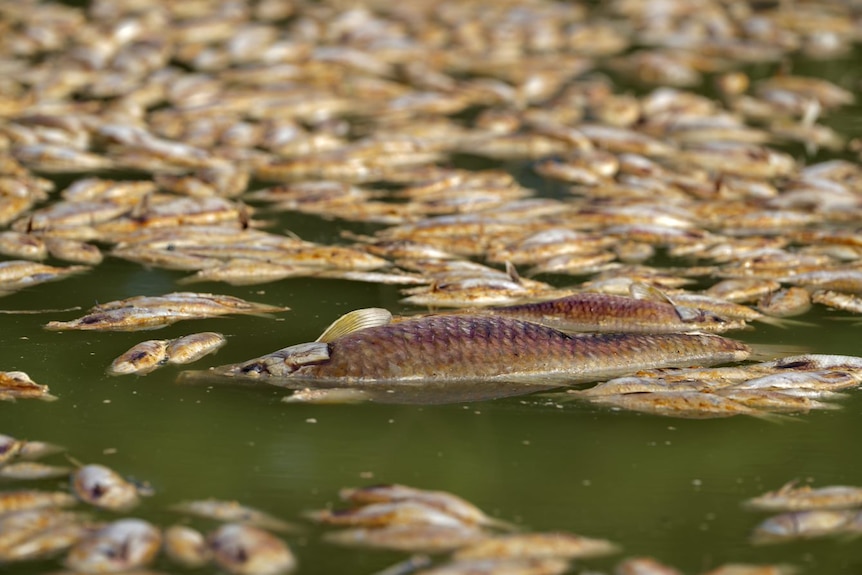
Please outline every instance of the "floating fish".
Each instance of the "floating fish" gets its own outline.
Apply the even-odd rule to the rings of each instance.
[[[207,536],[207,542],[215,563],[228,572],[238,575],[276,575],[292,571],[296,566],[296,559],[286,544],[275,536],[259,528],[243,524],[228,523],[218,528]]]
[[[847,486],[831,486],[816,488],[809,486],[795,487],[797,482],[793,481],[786,484],[776,491],[770,492],[745,501],[743,505],[748,508],[760,511],[803,511],[819,509],[831,510],[838,509],[848,509],[862,506],[862,488]]]
[[[755,528],[750,539],[755,544],[777,543],[803,539],[807,539],[838,535],[848,533],[853,526],[857,511],[853,510],[817,510],[797,511],[774,516],[764,521]]]
[[[562,532],[552,533],[532,533],[495,536],[457,550],[452,557],[457,561],[468,559],[531,558],[563,558],[567,559],[600,557],[618,552],[620,547],[607,540],[590,538]]]
[[[512,525],[506,522],[490,517],[473,504],[453,494],[444,491],[428,490],[397,484],[387,484],[356,488],[347,488],[340,490],[339,495],[342,499],[354,504],[364,505],[378,503],[415,502],[439,510],[463,523],[511,529]]]
[[[198,568],[207,564],[211,559],[211,553],[205,538],[199,531],[184,525],[174,525],[164,530],[164,550],[168,557],[173,561],[187,568]]]
[[[50,508],[68,507],[74,505],[77,501],[71,494],[59,491],[17,490],[13,491],[6,491],[0,492],[0,517],[12,513],[26,510]]]
[[[411,552],[438,553],[450,551],[467,545],[477,543],[488,536],[476,527],[461,525],[448,526],[415,524],[404,524],[391,526],[370,528],[360,527],[327,532],[322,538],[327,542],[350,546],[386,549]]]
[[[53,321],[43,326],[50,330],[71,330],[132,331],[158,329],[182,320],[210,318],[231,314],[245,314],[258,315],[288,310],[289,308],[246,301],[236,297],[205,293],[177,292],[159,296],[139,296],[98,305],[92,308],[88,314],[70,322]]]
[[[131,374],[144,375],[153,371],[168,362],[168,355],[167,351],[170,340],[147,340],[134,346],[122,354],[113,361],[107,370],[108,375],[122,375]]]
[[[100,508],[118,512],[128,511],[138,505],[140,500],[138,488],[132,483],[126,480],[114,471],[102,465],[96,464],[89,464],[81,467],[75,471],[71,477],[71,484],[74,492],[80,500]]]
[[[127,571],[148,565],[154,560],[161,546],[162,536],[158,528],[143,520],[134,518],[125,518],[110,523],[76,543],[66,556],[65,563],[67,567],[75,571],[86,573],[105,573]]]
[[[19,371],[13,371],[11,372],[0,372],[0,400],[32,399],[31,398],[41,399],[47,401],[52,401],[58,398],[49,393],[49,386],[38,384],[32,380],[27,373]]]
[[[202,332],[181,337],[170,341],[166,350],[167,362],[175,364],[185,364],[194,362],[211,353],[215,353],[219,349],[226,344],[226,340],[223,335],[215,332]]]
[[[33,480],[60,477],[67,475],[71,471],[71,467],[51,465],[35,462],[22,461],[8,464],[4,466],[0,467],[0,478],[20,480]]]
[[[275,531],[288,532],[297,531],[297,526],[268,514],[255,508],[244,505],[236,501],[228,501],[216,499],[204,499],[182,502],[174,505],[170,508],[176,512],[212,519],[224,522],[243,523]]]
[[[415,571],[415,575],[557,575],[567,572],[570,568],[568,561],[556,558],[537,558],[473,559],[456,560],[440,565]]]
[[[712,334],[567,334],[545,326],[519,320],[482,315],[441,315],[416,318],[390,324],[391,315],[386,310],[373,309],[353,311],[334,323],[317,342],[296,345],[245,363],[216,368],[211,375],[245,378],[262,378],[279,385],[289,385],[290,381],[348,385],[402,382],[411,385],[427,382],[532,381],[538,384],[583,382],[654,367],[741,361],[748,357],[752,350],[744,344]]]

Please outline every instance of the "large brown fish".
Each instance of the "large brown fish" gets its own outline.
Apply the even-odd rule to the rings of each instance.
[[[654,367],[711,364],[745,360],[752,351],[743,343],[709,334],[570,334],[542,325],[510,318],[485,315],[452,314],[413,318],[390,324],[391,316],[387,310],[372,308],[351,312],[333,323],[316,342],[295,345],[244,363],[214,368],[212,375],[265,379],[274,384],[290,387],[292,381],[317,383],[324,387],[386,383],[423,383],[514,382],[541,385],[579,383]]]
[[[745,327],[745,321],[725,319],[709,311],[687,306],[675,305],[669,302],[598,293],[580,293],[574,295],[547,301],[489,308],[491,313],[538,323],[565,331],[635,332],[640,333],[665,333],[697,331],[721,332]]]

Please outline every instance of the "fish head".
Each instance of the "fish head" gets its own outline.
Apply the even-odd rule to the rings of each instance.
[[[238,372],[243,375],[252,377],[261,376],[289,376],[301,367],[322,363],[330,359],[329,344],[322,342],[309,342],[288,347],[242,364],[238,368]]]

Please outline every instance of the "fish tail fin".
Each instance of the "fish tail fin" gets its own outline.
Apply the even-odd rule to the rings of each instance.
[[[496,518],[491,517],[487,517],[482,523],[484,526],[499,529],[508,532],[517,532],[523,530],[520,526],[508,521]]]
[[[789,318],[785,318],[769,316],[762,316],[753,321],[755,321],[784,329],[788,329],[792,327],[816,327],[817,324]]]
[[[801,346],[778,344],[770,344],[754,343],[756,344],[749,344],[751,351],[748,361],[769,361],[784,357],[796,355],[800,355],[810,352],[808,348]]]

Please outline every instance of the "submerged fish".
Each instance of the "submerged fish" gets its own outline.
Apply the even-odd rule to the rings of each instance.
[[[653,367],[719,363],[745,360],[752,351],[745,344],[713,334],[568,334],[546,326],[515,319],[482,315],[453,314],[414,318],[390,324],[391,316],[387,310],[372,308],[350,312],[332,324],[316,342],[295,345],[244,363],[224,366],[210,371],[210,375],[243,378],[261,378],[277,385],[290,386],[290,381],[332,384],[418,383],[495,381],[532,382],[545,385],[583,382]]]

